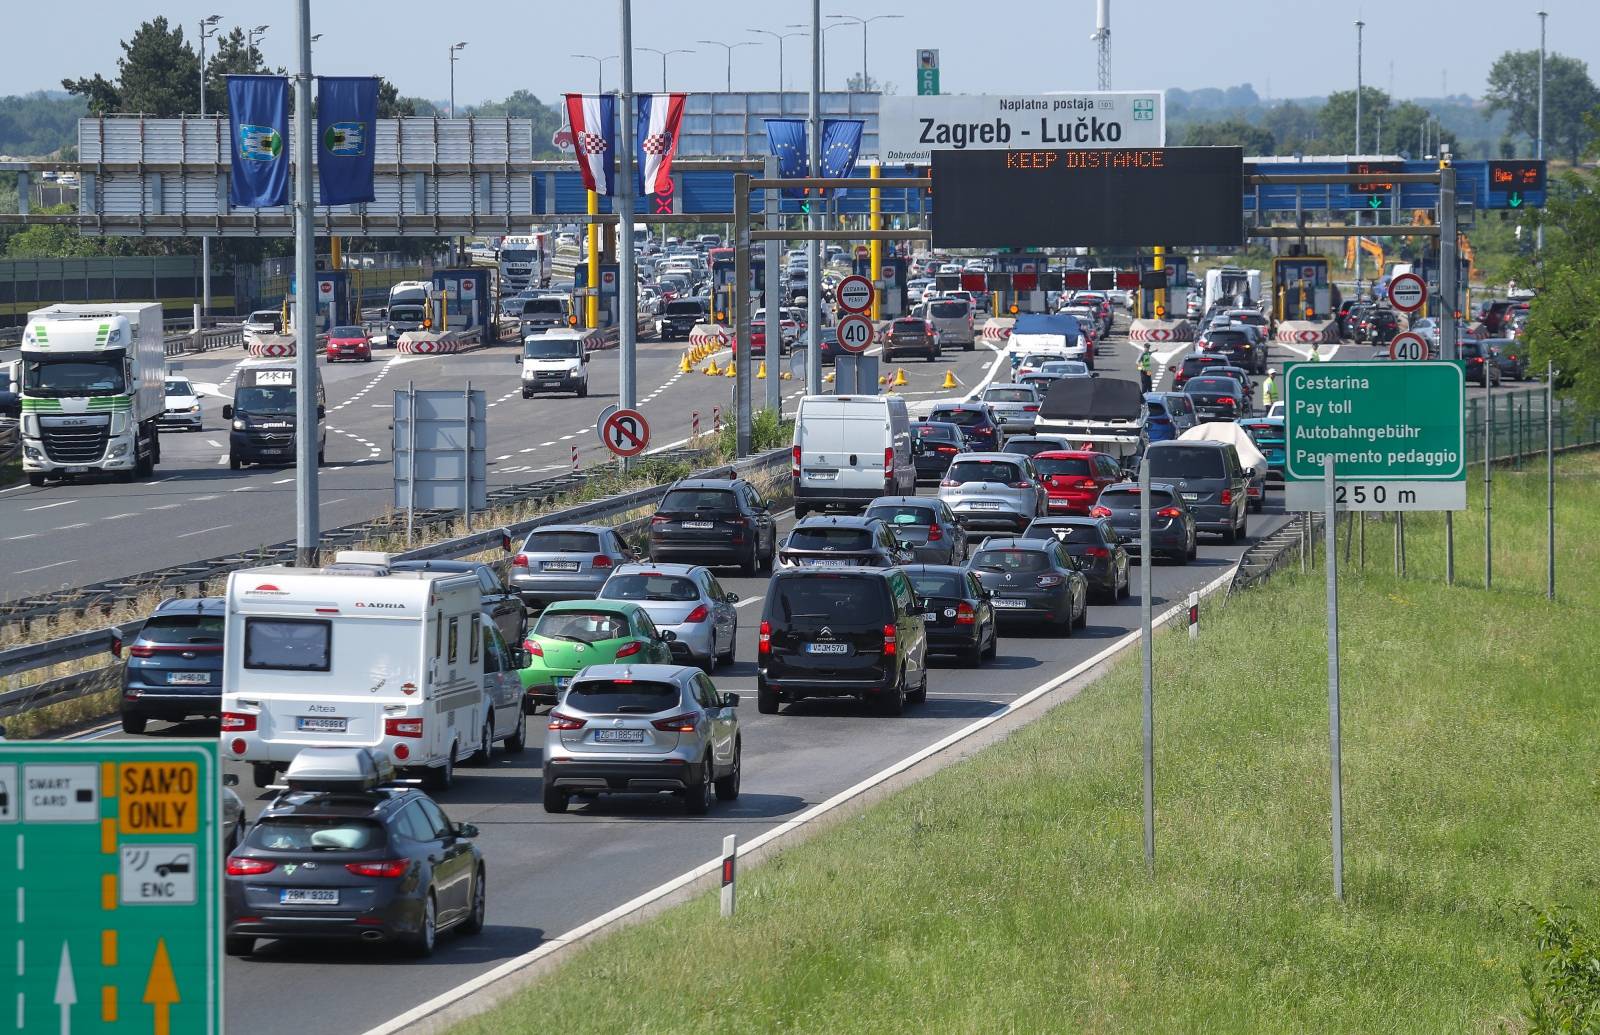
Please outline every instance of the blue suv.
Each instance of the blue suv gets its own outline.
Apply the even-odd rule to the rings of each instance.
[[[192,716],[215,717],[220,716],[225,612],[225,600],[221,597],[167,599],[158,606],[134,639],[126,645],[127,661],[122,685],[121,720],[125,733],[142,734],[150,718],[179,722]],[[112,649],[120,654],[123,646],[119,640]]]

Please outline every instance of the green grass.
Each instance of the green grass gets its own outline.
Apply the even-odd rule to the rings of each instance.
[[[601,942],[490,1013],[457,1028],[461,1034],[540,1031],[552,1021],[573,1032],[1490,1032],[1526,1030],[1519,967],[1534,958],[1529,918],[1518,902],[1575,906],[1592,916],[1600,877],[1595,815],[1600,801],[1596,618],[1600,595],[1600,457],[1585,454],[1561,463],[1561,599],[1543,600],[1543,483],[1539,473],[1496,472],[1497,574],[1493,593],[1481,589],[1481,519],[1457,515],[1458,586],[1443,585],[1442,518],[1419,515],[1408,523],[1408,579],[1392,575],[1391,525],[1370,525],[1366,571],[1344,577],[1342,603],[1346,904],[1332,901],[1323,577],[1281,574],[1263,588],[1208,607],[1198,645],[1179,633],[1160,637],[1157,654],[1157,875],[1146,876],[1141,851],[1139,670],[1136,656],[1041,721],[741,876],[738,918],[722,922],[711,894]]]

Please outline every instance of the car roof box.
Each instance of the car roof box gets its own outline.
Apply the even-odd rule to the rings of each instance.
[[[371,790],[392,782],[394,778],[394,766],[387,753],[366,748],[342,747],[313,747],[302,749],[291,762],[285,774],[287,785],[294,790],[341,791]]]

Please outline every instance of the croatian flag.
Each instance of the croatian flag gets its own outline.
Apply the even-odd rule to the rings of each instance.
[[[601,195],[614,195],[615,121],[615,97],[610,95],[567,94],[566,103],[573,148],[585,188]]]
[[[637,152],[641,195],[662,194],[670,195],[673,190],[670,177],[672,159],[678,145],[685,95],[681,93],[641,94],[638,99]]]

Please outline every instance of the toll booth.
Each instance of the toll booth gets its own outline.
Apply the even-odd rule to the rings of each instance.
[[[456,331],[478,330],[485,342],[495,341],[497,328],[490,279],[491,271],[487,268],[435,270],[432,279],[437,295],[442,301],[444,311],[441,328]]]
[[[877,294],[882,318],[891,319],[905,314],[908,308],[906,297],[907,261],[902,257],[885,254],[881,256],[879,268],[875,271],[871,269],[870,252],[862,254],[863,249],[859,248],[852,262],[852,273],[873,281]]]
[[[333,270],[315,272],[315,300],[313,324],[316,333],[323,334],[328,332],[334,325],[359,322],[359,315],[351,304],[348,272],[344,270]],[[295,293],[295,279],[291,276],[288,303],[292,315]]]
[[[614,263],[601,262],[599,266],[598,309],[599,326],[603,328],[616,326],[619,316],[617,290],[620,278],[619,266]],[[586,262],[578,262],[574,270],[573,292],[574,306],[582,321],[588,294],[588,268]]]
[[[1275,320],[1327,320],[1334,316],[1334,308],[1328,257],[1319,255],[1282,256],[1272,260],[1273,309]]]

